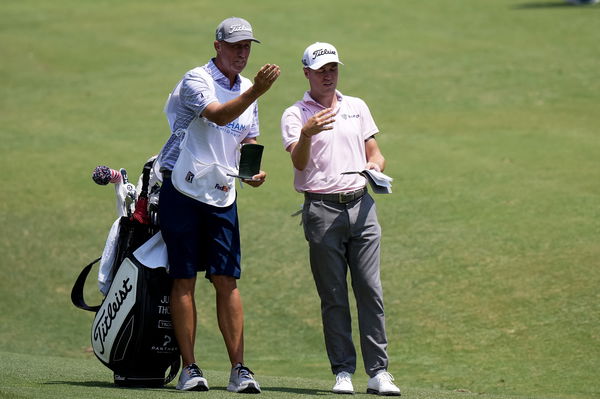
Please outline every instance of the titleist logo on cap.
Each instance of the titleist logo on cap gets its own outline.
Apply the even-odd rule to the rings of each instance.
[[[305,67],[316,70],[329,63],[343,64],[339,59],[337,50],[334,46],[328,43],[320,42],[315,42],[306,48],[302,58],[302,62]]]
[[[255,38],[254,38],[251,24],[245,19],[236,17],[232,17],[226,19],[219,24],[216,31],[216,39],[219,41],[225,41],[230,43],[234,43],[245,40],[250,40],[259,43],[261,42]]]
[[[335,50],[326,49],[326,48],[324,49],[318,49],[313,51],[313,55],[312,59],[314,60],[318,56],[330,54],[335,55],[337,54]]]
[[[241,25],[231,25],[229,29],[229,33],[231,33],[239,31],[247,31],[252,32],[252,30],[250,27],[243,24],[239,24]]]

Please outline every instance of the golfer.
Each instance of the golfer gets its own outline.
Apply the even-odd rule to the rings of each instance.
[[[400,395],[400,390],[393,382],[393,377],[387,372],[388,362],[382,287],[380,280],[380,240],[381,232],[374,201],[367,191],[365,178],[358,174],[342,174],[351,171],[360,171],[365,169],[384,170],[385,161],[374,136],[379,132],[365,102],[358,98],[342,95],[337,89],[340,60],[336,48],[330,44],[317,42],[307,47],[302,58],[303,72],[308,81],[309,89],[302,99],[284,111],[281,122],[283,146],[290,153],[294,169],[294,185],[296,190],[305,194],[302,216],[305,235],[309,245],[310,265],[320,300],[325,344],[332,371],[337,376],[332,392],[354,394],[352,378],[356,368],[356,352],[352,339],[348,291],[346,276],[349,269],[358,310],[360,341],[365,370],[369,377],[367,392],[383,395]]]
[[[194,294],[197,272],[203,271],[216,290],[216,306],[218,323],[232,366],[227,391],[247,393],[260,393],[260,388],[251,371],[244,365],[243,310],[237,280],[240,276],[240,239],[236,200],[235,179],[228,175],[236,173],[240,144],[257,142],[256,138],[259,134],[257,99],[268,91],[280,74],[278,65],[265,64],[256,74],[253,83],[240,75],[247,63],[253,42],[261,43],[254,37],[250,23],[242,18],[231,17],[218,24],[214,46],[217,55],[205,65],[188,71],[172,92],[165,107],[172,133],[161,151],[159,159],[163,178],[159,201],[159,216],[162,234],[167,247],[170,268],[169,272],[173,280],[170,304],[174,329],[184,366],[176,386],[180,390],[209,390],[208,382],[196,362],[194,351],[197,323]],[[266,173],[262,171],[245,182],[255,188],[265,181]]]

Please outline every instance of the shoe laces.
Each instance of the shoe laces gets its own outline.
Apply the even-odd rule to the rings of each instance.
[[[377,375],[378,379],[390,382],[394,381],[394,378],[391,373],[390,373],[386,371],[384,372],[382,372]]]
[[[244,379],[250,378],[251,379],[254,374],[248,367],[241,365],[243,364],[239,364],[233,368],[236,370],[238,370],[237,371],[239,378]]]
[[[202,372],[198,366],[195,363],[190,365],[185,368],[187,372],[188,375],[193,378],[194,377],[201,377],[203,376]]]
[[[348,381],[349,383],[351,380],[351,374],[347,372],[344,371],[339,373],[336,376],[336,382]]]

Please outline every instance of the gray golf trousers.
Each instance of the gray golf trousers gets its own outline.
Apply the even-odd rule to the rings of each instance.
[[[311,269],[320,299],[325,345],[333,374],[343,371],[354,373],[356,369],[356,352],[352,338],[351,316],[348,297],[347,272],[350,271],[353,292],[356,299],[361,350],[366,373],[372,378],[378,371],[387,369],[388,363],[382,286],[380,280],[380,245],[381,229],[377,219],[375,203],[372,197],[367,193],[359,199],[345,204],[305,198],[302,216],[305,236],[309,244]]]

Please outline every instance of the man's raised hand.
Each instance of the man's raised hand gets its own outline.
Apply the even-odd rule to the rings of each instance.
[[[254,79],[254,89],[261,95],[268,91],[280,74],[280,67],[274,64],[265,64],[257,73]]]
[[[311,137],[323,131],[333,129],[332,125],[335,121],[336,111],[332,108],[326,108],[316,113],[310,118],[306,122],[301,130],[301,134]]]

